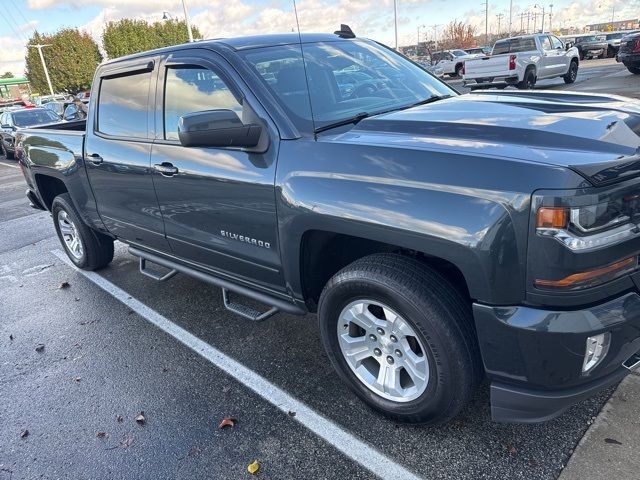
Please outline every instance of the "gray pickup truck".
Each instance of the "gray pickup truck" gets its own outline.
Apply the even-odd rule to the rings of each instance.
[[[95,74],[87,121],[18,131],[17,156],[28,184],[27,195],[34,207],[50,210],[57,233],[71,261],[81,269],[98,269],[110,263],[115,239],[128,244],[130,253],[140,259],[140,272],[162,282],[180,272],[221,287],[227,308],[253,321],[263,320],[280,311],[293,314],[316,312],[327,356],[341,378],[370,406],[399,421],[433,424],[448,421],[460,412],[484,378],[490,385],[492,417],[497,421],[536,422],[554,418],[573,404],[619,381],[639,364],[640,341],[640,103],[628,98],[560,92],[460,94],[395,51],[343,29],[335,34],[271,35],[197,42],[116,59],[101,65]],[[373,79],[365,88],[339,84],[346,72],[359,72]]]

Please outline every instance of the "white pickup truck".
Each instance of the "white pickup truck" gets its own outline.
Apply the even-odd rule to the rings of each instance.
[[[529,89],[533,88],[537,80],[562,77],[567,84],[573,83],[577,75],[579,63],[579,53],[575,47],[568,47],[554,35],[544,34],[537,34],[509,38],[497,41],[494,46],[491,55],[465,61],[462,71],[464,85],[473,89],[497,87],[502,88],[511,85],[521,89]]]

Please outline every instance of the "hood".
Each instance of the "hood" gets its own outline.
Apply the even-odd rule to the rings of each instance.
[[[344,142],[371,143],[397,148],[445,151],[472,155],[511,159],[570,168],[598,186],[640,175],[640,101],[622,97],[546,91],[524,93],[508,92],[498,94],[491,92],[461,95],[429,104],[367,118],[336,139]]]

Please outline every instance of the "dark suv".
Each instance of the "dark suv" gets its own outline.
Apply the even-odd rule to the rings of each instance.
[[[575,42],[575,47],[579,50],[580,60],[598,57],[603,58],[606,54],[608,46],[607,42],[600,37],[600,38],[595,35],[588,35],[586,36],[576,37]]]
[[[640,32],[636,32],[636,33],[628,35],[622,38],[618,55],[616,56],[616,60],[623,63],[632,74],[640,74]]]

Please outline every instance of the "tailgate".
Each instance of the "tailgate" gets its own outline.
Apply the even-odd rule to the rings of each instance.
[[[465,64],[465,72],[463,78],[466,79],[472,79],[492,77],[513,75],[514,71],[509,69],[509,55],[488,56],[466,61]]]

